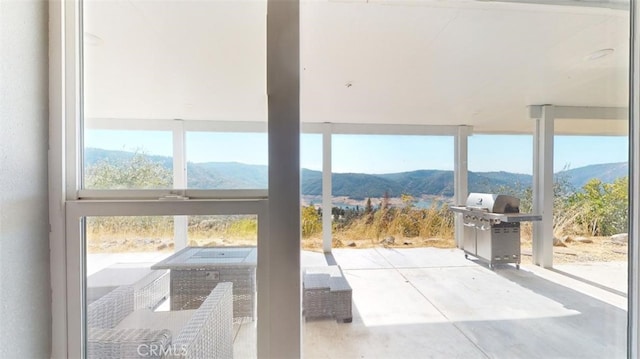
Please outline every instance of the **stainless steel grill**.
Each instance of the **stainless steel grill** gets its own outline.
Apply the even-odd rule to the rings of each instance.
[[[488,263],[489,267],[493,269],[496,264],[515,263],[518,270],[521,261],[520,240],[520,223],[526,221],[537,221],[542,219],[540,215],[519,212],[520,200],[513,196],[482,193],[470,193],[464,206],[451,206],[452,211],[463,214],[463,223],[464,227],[462,244],[466,259],[469,254]]]

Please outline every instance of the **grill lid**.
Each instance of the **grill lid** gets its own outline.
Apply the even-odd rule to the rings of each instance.
[[[467,199],[466,206],[468,209],[488,212],[493,213],[519,213],[519,208],[520,200],[515,197],[507,195],[501,195],[485,193],[470,193]]]

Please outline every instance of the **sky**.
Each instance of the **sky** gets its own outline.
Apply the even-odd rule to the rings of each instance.
[[[453,136],[394,136],[372,135],[332,135],[332,169],[334,173],[390,173],[426,169],[453,170]],[[247,133],[226,133],[188,132],[186,138],[187,160],[193,162],[236,162],[267,165],[267,134]],[[474,135],[469,138],[468,169],[475,172],[502,171],[532,174],[532,135]],[[555,136],[554,171],[581,167],[592,164],[628,161],[628,139],[624,136]],[[168,131],[87,130],[85,134],[85,146],[113,150],[140,151],[152,155],[172,156],[172,134]],[[321,134],[303,134],[301,138],[301,167],[320,171],[322,166]]]

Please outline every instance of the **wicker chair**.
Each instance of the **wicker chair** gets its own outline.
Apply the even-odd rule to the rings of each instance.
[[[121,328],[120,324],[127,316],[134,315],[135,301],[135,291],[133,286],[122,286],[89,305],[87,311],[87,358],[94,358],[222,358],[233,358],[233,308],[232,283],[225,282],[217,285],[198,309],[183,312],[191,315],[184,327],[174,333],[165,328]],[[139,309],[147,314],[162,314],[152,312],[148,309]]]
[[[147,268],[121,268],[113,266],[105,269],[93,275],[88,278],[88,286],[86,294],[87,303],[90,304],[114,290],[122,286],[132,286],[134,289],[134,309],[148,308],[153,309],[165,299],[169,297],[170,291],[170,276],[168,270],[150,270]]]

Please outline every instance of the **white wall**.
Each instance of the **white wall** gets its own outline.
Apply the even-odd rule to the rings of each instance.
[[[0,319],[0,358],[49,358],[51,351],[51,308],[49,254],[47,168],[48,118],[48,6],[46,1],[15,0],[1,0],[0,5]]]

